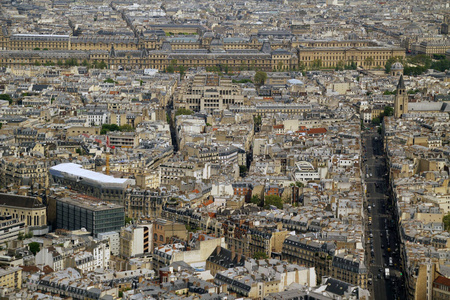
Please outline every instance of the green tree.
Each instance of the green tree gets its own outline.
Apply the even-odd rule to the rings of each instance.
[[[0,100],[6,100],[10,103],[8,104],[12,104],[13,101],[10,95],[8,94],[0,94]]]
[[[107,78],[108,79],[104,80],[104,83],[114,83],[116,82],[112,79],[111,78]]]
[[[250,202],[257,205],[260,205],[261,200],[259,196],[257,195],[253,195],[251,198]]]
[[[376,117],[372,119],[372,123],[375,125],[379,125],[381,123],[381,119],[378,117]]]
[[[165,71],[167,72],[165,73],[174,73],[175,69],[173,65],[168,65],[170,66],[167,66]]]
[[[385,90],[383,93],[383,95],[395,95],[396,93],[395,89],[394,91]]]
[[[98,67],[99,69],[103,69],[107,68],[107,64],[103,61],[102,60],[99,64],[98,62]]]
[[[268,259],[268,255],[265,252],[261,251],[257,251],[259,252],[255,252],[253,256],[253,258],[258,260],[261,259]]]
[[[297,187],[302,188],[304,187],[304,184],[302,182],[296,181],[295,184]]]
[[[194,112],[188,109],[182,108],[180,108],[176,111],[175,116],[184,115],[192,115]]]
[[[448,214],[443,217],[443,221],[445,230],[450,231],[450,213]]]
[[[322,66],[322,60],[320,59],[317,59],[313,60],[313,61],[311,65],[311,68],[315,70],[320,69]]]
[[[135,131],[135,127],[134,129],[131,125],[127,124],[126,124],[119,126],[119,131],[124,132],[130,132]]]
[[[23,240],[25,239],[24,233],[23,232],[19,232],[18,236],[18,240],[22,241]]]
[[[247,166],[244,165],[240,165],[239,167],[240,177],[244,177],[247,174],[248,170]]]
[[[274,195],[269,195],[264,197],[264,208],[267,209],[272,205],[273,206],[277,207],[278,209],[282,209],[283,207],[283,202],[280,196]]]
[[[100,134],[105,134],[110,131],[119,131],[120,129],[118,125],[114,124],[103,124],[101,129]]]
[[[384,109],[383,116],[392,116],[394,113],[394,109],[392,107],[388,106],[387,105]]]
[[[130,224],[132,223],[133,219],[128,217],[125,217],[125,225]]]
[[[264,85],[264,84],[267,79],[267,73],[263,71],[257,71],[255,74],[254,78],[254,82],[259,85]]]
[[[35,256],[36,254],[36,253],[40,251],[40,244],[36,242],[32,242],[28,244],[29,249]]]

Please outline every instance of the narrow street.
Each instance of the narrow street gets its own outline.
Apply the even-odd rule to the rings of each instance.
[[[393,216],[392,204],[390,201],[388,188],[386,162],[383,151],[383,142],[379,134],[374,129],[362,133],[363,150],[363,163],[362,168],[366,183],[367,189],[366,196],[367,200],[365,204],[366,222],[366,252],[368,259],[369,275],[372,285],[368,288],[371,289],[372,299],[397,299],[404,298],[403,295],[401,271],[401,263],[399,253],[399,243],[396,220]]]

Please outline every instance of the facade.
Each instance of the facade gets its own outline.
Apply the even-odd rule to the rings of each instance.
[[[206,35],[200,38],[188,36],[169,38],[147,38],[143,36],[133,37],[104,38],[100,37],[78,37],[61,35],[9,34],[5,26],[0,33],[0,49],[5,50],[0,53],[0,65],[43,64],[60,64],[69,59],[75,59],[80,65],[82,61],[104,63],[109,69],[118,69],[149,68],[164,70],[170,65],[189,67],[218,67],[231,70],[245,70],[254,69],[267,71],[278,70],[278,71],[308,68],[327,68],[332,69],[351,64],[368,69],[382,67],[390,57],[405,57],[405,50],[401,48],[389,47],[381,47],[372,41],[299,41],[294,39],[272,45],[264,39],[259,39],[253,36],[248,39],[225,38],[219,39]]]
[[[19,185],[29,185],[38,184],[43,187],[46,187],[48,183],[48,172],[46,172],[48,167],[48,163],[46,160],[37,158],[36,157],[30,158],[2,157],[0,160],[0,183],[6,186],[10,184]],[[29,142],[36,142],[34,140]],[[18,138],[16,135],[16,140]]]
[[[24,234],[25,232],[25,221],[20,221],[15,218],[11,218],[13,217],[9,215],[7,216],[0,216],[0,243],[3,244],[13,240],[17,240],[20,233]]]
[[[115,231],[119,231],[123,225],[125,220],[124,207],[119,205],[96,201],[89,201],[85,199],[78,199],[74,197],[56,198],[56,229],[77,230],[84,228],[96,237],[100,233]]]
[[[244,104],[244,97],[238,84],[233,84],[231,79],[220,77],[214,73],[207,73],[193,76],[193,77],[187,80],[183,81],[178,97],[175,102],[175,106],[179,108],[183,107],[190,110],[195,111],[205,110],[209,112],[218,109],[222,110],[227,108],[231,105],[240,105]]]
[[[153,242],[155,248],[164,244],[170,243],[172,238],[176,237],[182,240],[186,240],[187,236],[187,231],[185,225],[181,223],[170,221],[163,219],[157,219],[154,224],[153,235]]]
[[[403,75],[402,75],[397,86],[397,89],[394,102],[394,114],[395,118],[399,118],[404,114],[408,113],[408,94],[407,94],[403,78]]]
[[[119,256],[120,246],[120,236],[119,232],[112,231],[112,232],[99,233],[98,235],[98,239],[101,240],[108,240],[109,242],[109,247],[111,254],[115,256]]]
[[[0,203],[3,205],[0,205],[0,215],[8,215],[15,219],[19,221],[23,221],[27,227],[38,227],[47,226],[47,215],[46,208],[37,198],[10,194],[0,194]]]
[[[148,190],[132,189],[128,189],[126,195],[124,203],[126,215],[127,217],[135,219],[146,217],[161,217],[161,212],[162,208],[170,197],[167,194],[156,191]]]
[[[13,289],[21,289],[22,285],[22,269],[18,267],[10,267],[12,268],[5,269],[1,269],[0,272],[0,278],[1,286]]]
[[[432,290],[432,299],[435,300],[439,300],[450,299],[450,279],[447,278],[443,276],[439,276],[434,280]]]
[[[143,224],[135,225],[133,224],[126,227],[122,228],[120,235],[120,256],[125,258],[129,258],[139,256],[151,255],[153,251],[152,232],[153,234],[153,224]]]

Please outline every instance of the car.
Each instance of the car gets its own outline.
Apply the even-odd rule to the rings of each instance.
[[[372,177],[372,173],[370,173],[370,177]]]
[[[380,279],[381,279],[381,274],[377,274],[377,278]]]
[[[380,237],[383,237],[383,233],[380,233]]]
[[[378,269],[380,273],[381,272],[384,270],[381,268]]]
[[[385,257],[386,255],[387,254],[383,253],[382,256]]]
[[[371,285],[372,285],[372,280],[368,280],[368,284]]]
[[[382,243],[381,248],[384,248],[384,245]]]

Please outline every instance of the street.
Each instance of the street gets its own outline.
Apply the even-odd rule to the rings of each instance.
[[[398,299],[403,298],[401,272],[401,263],[399,253],[399,242],[396,221],[393,217],[392,205],[389,196],[388,188],[386,163],[383,151],[383,142],[379,134],[374,130],[364,131],[362,135],[363,151],[363,161],[362,168],[367,187],[365,208],[366,216],[366,252],[368,259],[369,276],[371,283],[372,291],[371,289],[372,299]]]

